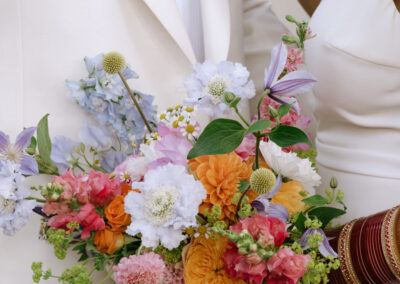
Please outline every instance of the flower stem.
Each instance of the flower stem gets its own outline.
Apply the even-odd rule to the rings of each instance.
[[[260,135],[256,135],[256,146],[255,159],[253,167],[254,170],[259,169],[259,150],[261,138]]]
[[[44,199],[42,199],[34,197],[27,197],[24,199],[29,200],[34,200],[41,203],[45,203],[48,202]]]
[[[247,186],[247,187],[243,192],[238,202],[236,210],[236,217],[238,221],[239,219],[239,212],[241,208],[241,204],[245,195],[247,194],[250,189],[250,186]]]
[[[261,104],[263,100],[265,97],[266,96],[271,93],[271,90],[270,89],[266,89],[262,94],[258,103],[258,109],[257,107],[258,113],[258,120],[260,120],[261,116],[261,112],[260,110]]]
[[[137,248],[136,256],[139,256],[143,247],[144,247],[142,243],[138,249]]]
[[[114,271],[111,269],[111,270],[103,280],[99,282],[99,284],[103,284],[104,282],[110,278],[111,278],[112,274],[113,276]]]
[[[234,109],[236,113],[239,117],[247,126],[248,128],[250,125],[247,121],[240,113],[236,105],[234,108]]]
[[[132,91],[129,86],[122,73],[119,71],[118,73],[129,94],[133,101],[135,105],[147,128],[150,133],[154,132],[153,131],[141,108],[136,99],[133,92]]]

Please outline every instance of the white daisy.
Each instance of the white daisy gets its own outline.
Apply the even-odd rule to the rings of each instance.
[[[303,159],[299,158],[296,154],[291,152],[287,153],[283,151],[278,145],[271,141],[265,142],[262,141],[260,145],[260,150],[264,158],[267,163],[275,172],[279,173],[284,176],[301,183],[307,185],[314,187],[320,185],[321,181],[321,177],[317,174],[311,163],[308,159]]]

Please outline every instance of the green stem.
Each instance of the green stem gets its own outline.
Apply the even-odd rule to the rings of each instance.
[[[260,110],[261,104],[263,100],[265,97],[266,96],[271,93],[271,90],[270,89],[266,89],[262,94],[262,95],[258,103],[258,109],[257,107],[258,113],[258,120],[260,120],[261,116],[261,112]]]
[[[110,278],[111,278],[112,274],[113,275],[114,272],[111,268],[111,270],[103,280],[98,283],[101,284],[102,284]]]
[[[259,148],[261,140],[261,139],[260,135],[256,135],[256,146],[255,159],[253,168],[255,169],[259,169]]]
[[[27,197],[24,199],[29,200],[34,200],[41,203],[45,203],[48,202],[44,199],[42,199],[34,197]]]
[[[246,120],[240,113],[236,105],[234,108],[234,109],[236,113],[239,117],[247,126],[248,128],[250,125]]]
[[[250,189],[250,184],[243,192],[238,202],[236,210],[236,219],[239,220],[239,212],[241,208],[241,204],[245,195],[247,194]]]
[[[138,249],[137,248],[136,256],[139,256],[143,247],[144,247],[142,243]]]
[[[129,94],[133,101],[135,105],[147,128],[150,133],[154,132],[153,131],[143,112],[134,95],[124,77],[122,73],[119,71],[118,73]]]

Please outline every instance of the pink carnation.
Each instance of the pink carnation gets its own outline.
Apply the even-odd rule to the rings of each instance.
[[[160,255],[159,255],[152,252],[138,256],[132,255],[128,258],[122,258],[117,266],[114,266],[114,279],[117,284],[135,284],[152,283],[156,284],[160,283],[164,283],[164,275],[166,272],[166,267]]]
[[[289,248],[282,248],[270,258],[267,264],[269,272],[270,271],[268,283],[270,284],[275,283],[286,283],[293,284],[297,282],[304,274],[307,270],[307,264],[313,259],[308,255],[302,255],[296,254]]]
[[[61,214],[51,217],[48,222],[48,226],[58,229],[71,230],[67,228],[68,223],[75,221],[76,221],[76,215],[79,213],[75,212],[70,212],[72,213]]]
[[[183,270],[183,266],[182,262],[181,262],[174,264],[170,264],[166,265],[166,271],[164,275],[164,283],[167,284],[184,284],[184,280],[183,277],[184,275]]]
[[[261,117],[263,119],[267,119],[272,121],[276,120],[270,116],[269,107],[270,106],[275,109],[277,110],[279,108],[280,104],[271,99],[270,97],[266,96],[263,100],[261,106],[260,105]],[[291,109],[288,114],[285,115],[280,121],[280,123],[286,125],[295,126],[300,117],[293,109]]]
[[[256,253],[248,255],[240,255],[235,243],[229,243],[231,246],[231,248],[227,249],[224,254],[222,259],[225,265],[225,271],[234,279],[244,279],[256,284],[262,283],[268,272],[266,262],[260,257]]]
[[[280,246],[283,242],[289,235],[286,231],[286,225],[284,222],[277,218],[259,215],[257,214],[250,217],[243,219],[235,225],[230,227],[231,231],[238,233],[242,232],[243,230],[247,230],[251,234],[253,238],[257,241],[261,238],[263,246]]]
[[[116,179],[110,179],[109,174],[105,174],[99,171],[95,171],[92,169],[88,176],[84,177],[86,181],[83,187],[85,190],[90,192],[90,202],[98,206],[103,206],[107,204],[117,195],[121,194],[121,187],[119,179],[115,178]]]
[[[288,51],[287,61],[286,62],[285,69],[289,71],[290,72],[294,71],[298,69],[298,65],[304,64],[303,55],[301,50],[296,48],[290,48]]]
[[[251,134],[246,136],[240,145],[235,151],[235,153],[239,155],[242,159],[243,160],[247,160],[250,156],[254,156],[255,155],[256,147],[256,138],[255,136]]]

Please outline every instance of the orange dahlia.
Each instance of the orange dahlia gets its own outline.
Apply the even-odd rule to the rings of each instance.
[[[223,255],[228,246],[226,238],[221,237],[216,240],[209,239],[204,237],[198,237],[191,242],[183,256],[184,270],[184,279],[186,284],[210,284],[247,283],[242,280],[232,280],[224,269],[224,264],[222,260]]]
[[[234,153],[229,154],[206,156],[199,157],[191,160],[189,163],[190,168],[194,174],[202,183],[207,192],[207,197],[199,207],[199,211],[203,214],[206,209],[210,210],[215,205],[220,205],[222,213],[220,219],[227,220],[235,220],[236,204],[232,203],[232,199],[238,191],[238,187],[241,180],[249,180],[252,172],[251,167],[244,163],[238,155]]]

